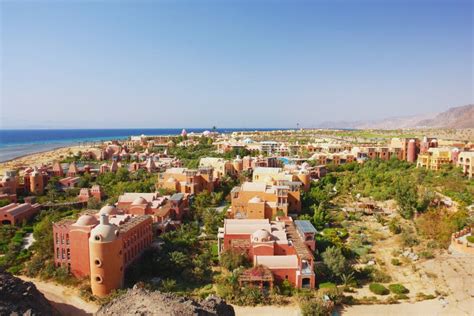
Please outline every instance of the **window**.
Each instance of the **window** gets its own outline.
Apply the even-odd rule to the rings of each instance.
[[[96,258],[94,261],[94,263],[97,267],[101,267],[102,265],[102,263],[100,259]]]
[[[66,234],[66,245],[69,245],[69,236],[70,235]]]
[[[70,249],[67,249],[67,259],[70,260]]]
[[[60,252],[59,248],[56,248],[56,256],[58,260],[60,257]]]
[[[104,281],[103,280],[101,276],[97,275],[95,277],[95,281],[100,284]]]
[[[93,238],[97,241],[100,241],[101,239],[100,235],[97,235]]]

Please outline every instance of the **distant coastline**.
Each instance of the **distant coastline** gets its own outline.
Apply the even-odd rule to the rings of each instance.
[[[45,152],[60,148],[78,145],[85,142],[100,142],[113,139],[120,140],[126,139],[131,136],[143,135],[177,135],[181,133],[182,129],[166,129],[161,129],[0,129],[0,162],[6,162],[29,155],[37,153]],[[280,129],[282,128],[218,128],[217,131],[221,133],[230,133],[238,131],[267,131]],[[212,130],[204,128],[186,128],[187,132],[201,133],[206,130]]]

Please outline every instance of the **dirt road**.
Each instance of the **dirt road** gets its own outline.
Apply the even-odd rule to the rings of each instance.
[[[62,315],[72,315],[76,316],[89,315],[93,315],[98,310],[99,306],[91,302],[87,302],[80,298],[76,290],[74,289],[52,283],[26,277],[20,276],[22,280],[34,283],[38,290],[45,295],[45,296]]]

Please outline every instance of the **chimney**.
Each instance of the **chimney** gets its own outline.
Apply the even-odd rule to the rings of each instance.
[[[100,217],[100,224],[103,225],[109,225],[109,219],[108,215],[104,214],[103,213]]]

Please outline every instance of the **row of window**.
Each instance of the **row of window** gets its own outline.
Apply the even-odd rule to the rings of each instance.
[[[67,260],[65,259],[70,260],[70,250],[69,248],[65,249],[66,248],[61,248],[57,247],[56,250],[56,258],[58,259]]]
[[[69,245],[70,241],[69,239],[69,235],[67,234],[60,234],[56,233],[55,236],[55,240],[57,245],[66,243],[66,245]]]

